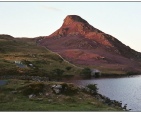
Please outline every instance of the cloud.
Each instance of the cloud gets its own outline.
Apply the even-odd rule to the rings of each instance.
[[[63,10],[53,7],[43,6],[43,8],[54,11],[61,11]]]

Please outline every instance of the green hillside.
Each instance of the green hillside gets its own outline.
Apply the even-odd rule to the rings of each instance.
[[[45,48],[40,46],[36,44],[36,38],[15,38],[9,35],[0,35],[0,75],[24,75],[43,76],[52,76],[55,72],[57,70],[61,71],[63,74],[59,76],[69,77],[77,74],[78,72],[79,74],[79,69],[76,67],[69,63],[64,61],[61,57],[54,53],[53,53]],[[18,66],[15,62],[19,62],[25,67],[22,67]]]

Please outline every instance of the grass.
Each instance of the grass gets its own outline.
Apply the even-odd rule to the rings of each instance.
[[[100,70],[102,75],[100,76],[103,77],[120,77],[127,76],[127,71],[126,73],[123,69],[122,71],[121,68],[125,68],[123,65],[119,66],[119,67],[115,65],[110,66],[107,64],[102,66],[94,65],[88,67],[91,68],[92,68]],[[84,68],[88,66],[83,66],[85,65],[81,66],[84,67]]]
[[[59,56],[50,51],[43,47],[37,45],[36,43],[36,39],[24,38],[10,38],[12,37],[5,35],[7,36],[0,35],[0,75],[17,75],[21,74],[21,70],[22,70],[22,73],[25,74],[29,73],[33,71],[34,71],[32,67],[28,66],[29,67],[25,69],[19,69],[14,63],[14,61],[27,61],[33,65],[38,71],[37,76],[41,76],[38,74],[40,74],[43,76],[45,76],[50,72],[55,69],[61,69],[65,71],[64,74],[71,75],[76,75],[79,73],[80,69],[77,68],[70,64],[66,62]],[[66,70],[66,67],[73,67],[69,70]],[[31,75],[33,73],[29,74]],[[42,73],[43,72],[45,73]]]
[[[9,104],[5,103],[1,104],[0,106],[1,111],[116,111],[116,110],[112,108],[108,108],[104,106],[99,106],[95,105],[95,106],[91,104],[83,103],[79,104],[69,103],[68,104],[62,103],[50,103],[38,101],[38,102],[33,101],[29,101],[25,100],[27,101],[16,102],[15,100],[15,103],[11,102],[7,103]],[[9,106],[8,108],[6,107]]]
[[[50,95],[47,96],[43,95],[39,95],[32,99],[29,99],[28,96],[23,95],[22,92],[20,92],[19,88],[26,88],[24,87],[30,84],[35,84],[35,85],[39,84],[38,82],[22,80],[10,79],[7,84],[8,85],[0,86],[0,111],[122,111],[121,109],[112,107],[105,105],[97,100],[97,99],[90,95],[81,91],[74,95],[67,95],[61,94],[57,95],[53,93],[51,88],[50,87],[51,84],[59,84],[61,83],[53,82],[41,82],[46,86],[45,89],[46,89],[45,92],[46,92]],[[12,91],[17,91],[16,93],[12,93]],[[41,97],[41,101],[40,99]]]

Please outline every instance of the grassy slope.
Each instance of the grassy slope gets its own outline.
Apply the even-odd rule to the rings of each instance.
[[[21,61],[26,60],[31,62],[29,63],[31,63],[40,70],[43,70],[44,72],[48,72],[52,70],[57,68],[62,69],[65,71],[65,74],[76,74],[79,70],[74,67],[66,62],[65,62],[57,55],[49,51],[43,47],[36,45],[36,41],[35,39],[21,38],[7,38],[0,36],[0,71],[1,75],[12,74],[16,74],[16,73],[19,69],[14,63],[14,61]],[[68,67],[69,66],[73,67],[71,70],[68,71],[64,68]],[[28,67],[28,68],[24,70],[30,70],[32,69]]]
[[[54,83],[49,82],[45,82],[43,83],[47,85],[46,87],[47,91],[46,92],[50,95],[46,96],[37,96],[37,97],[33,99],[29,99],[27,94],[25,97],[22,93],[18,92],[14,94],[10,92],[17,90],[18,91],[17,89],[26,85],[30,83],[32,83],[36,84],[37,82],[21,80],[12,79],[14,80],[9,80],[7,85],[3,86],[0,86],[0,111],[122,111],[121,109],[117,108],[110,107],[101,103],[95,98],[88,94],[81,91],[80,91],[76,94],[71,96],[62,94],[58,95],[54,94],[49,86]],[[42,100],[38,100],[38,98],[42,98]]]
[[[10,80],[9,84],[5,86],[0,86],[0,111],[117,111],[121,109],[119,109],[113,108],[103,104],[91,96],[87,94],[81,92],[78,94],[74,96],[55,95],[53,94],[50,96],[46,97],[41,101],[34,99],[32,100],[28,99],[28,96],[23,96],[23,95],[19,93],[14,94],[10,91],[13,91],[22,86],[28,84],[28,81],[20,80]],[[34,39],[22,38],[10,38],[4,37],[4,38],[0,36],[0,75],[11,75],[20,74],[19,71],[20,70],[14,63],[14,61],[20,61],[27,60],[43,72],[47,72],[57,68],[65,70],[66,75],[67,74],[71,74],[75,75],[75,74],[79,73],[80,70],[68,63],[63,61],[59,56],[49,51],[43,47],[36,45],[36,40]],[[71,70],[67,71],[65,68],[69,66],[73,67],[72,68]],[[22,71],[32,70],[32,68],[28,67],[27,68]],[[53,101],[48,101],[51,100]]]

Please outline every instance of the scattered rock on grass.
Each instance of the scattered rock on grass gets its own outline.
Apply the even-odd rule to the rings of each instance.
[[[46,93],[45,96],[49,96],[49,93]]]
[[[48,99],[48,102],[52,102],[53,100],[52,99]]]
[[[44,99],[42,98],[37,98],[37,100],[42,101]]]
[[[89,103],[95,105],[98,103],[92,102]]]
[[[16,94],[18,92],[16,91],[11,91],[12,94]]]
[[[54,92],[57,94],[59,94],[61,92],[60,89],[58,89],[54,88]]]
[[[62,89],[62,85],[58,84],[59,85],[52,85],[51,87],[54,93],[59,94],[60,94]]]
[[[32,94],[28,96],[30,100],[31,99],[33,98],[37,95]]]

